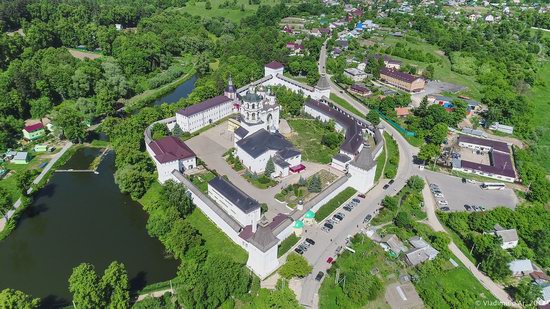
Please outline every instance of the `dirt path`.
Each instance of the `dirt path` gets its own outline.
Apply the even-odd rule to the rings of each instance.
[[[506,293],[502,286],[497,284],[476,268],[476,267],[464,254],[456,245],[452,240],[449,245],[449,249],[470,271],[478,281],[498,299],[502,303],[507,306],[518,307],[513,301],[508,293]],[[443,226],[439,221],[435,212],[435,201],[427,185],[426,185],[422,191],[425,205],[427,212],[427,224],[436,231],[447,232]],[[426,184],[428,184],[427,180],[425,178]]]

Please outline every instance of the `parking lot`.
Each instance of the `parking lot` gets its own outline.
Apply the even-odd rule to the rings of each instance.
[[[508,188],[501,190],[485,190],[481,189],[480,182],[472,183],[463,183],[461,178],[433,172],[426,171],[426,177],[429,184],[437,184],[443,196],[442,198],[436,197],[436,200],[444,200],[448,202],[448,205],[436,205],[440,207],[444,206],[449,207],[451,211],[465,211],[464,204],[471,205],[482,206],[489,210],[501,206],[514,209],[519,202],[513,190]]]

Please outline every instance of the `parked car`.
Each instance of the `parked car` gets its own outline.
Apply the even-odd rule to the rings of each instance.
[[[438,185],[433,183],[432,183],[428,185],[430,186],[428,187],[433,188],[438,188]]]
[[[302,249],[301,251],[301,249],[297,247],[297,248],[294,249],[295,252],[301,255],[304,253]]]
[[[315,245],[315,241],[309,238],[306,238],[305,241],[311,245]]]
[[[388,183],[389,185],[393,184],[395,180],[393,179],[391,179]]]
[[[339,212],[335,215],[341,216],[343,218],[347,215],[343,214],[345,213]]]
[[[335,251],[336,256],[337,255],[340,254],[341,250],[342,250],[342,246],[338,246]]]
[[[335,221],[338,222],[342,221],[343,217],[340,217],[336,215],[335,215],[331,218]]]
[[[385,190],[389,188],[389,184],[387,184],[383,186],[384,191]]]
[[[445,212],[450,211],[450,208],[448,207],[441,207],[440,210]]]
[[[316,275],[315,280],[317,281],[321,281],[322,277],[323,279],[324,273],[321,271]]]
[[[324,226],[325,227],[329,229],[333,229],[335,227],[333,225],[329,223],[325,223]]]
[[[311,244],[307,242],[303,242],[300,246],[303,248],[307,249],[308,248],[312,245]]]
[[[434,193],[434,196],[438,198],[442,198],[445,196],[441,193]]]
[[[466,204],[465,203],[464,207],[466,210],[467,211],[472,211],[472,207],[470,205]]]
[[[467,181],[466,179],[467,183],[476,184],[477,182],[476,181],[471,179],[467,179]]]
[[[356,198],[355,199],[354,197],[353,202],[358,203],[360,203],[360,200]]]
[[[335,260],[331,257],[329,257],[326,262],[330,264],[332,264],[334,261]]]
[[[439,205],[447,206],[448,204],[449,203],[445,200],[439,200],[437,201]]]
[[[358,197],[360,198],[364,198],[362,199],[366,198],[366,195],[364,194],[359,194]]]
[[[343,207],[343,209],[349,212],[351,212],[353,208],[347,205]]]
[[[486,208],[483,206],[479,206],[477,207],[481,210],[479,211],[486,211]]]
[[[363,223],[367,223],[371,221],[372,219],[372,215],[369,214],[364,218]]]
[[[328,233],[329,231],[330,233],[330,229],[325,226],[324,226],[320,229],[323,231]]]

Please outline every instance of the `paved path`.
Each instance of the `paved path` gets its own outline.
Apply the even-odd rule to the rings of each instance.
[[[476,268],[476,267],[464,254],[456,245],[452,240],[448,247],[453,254],[468,268],[477,280],[501,302],[509,306],[513,304],[513,301],[503,288],[503,287],[497,284]],[[426,185],[422,192],[425,206],[427,213],[427,222],[430,227],[436,231],[448,233],[438,219],[435,210],[435,200],[430,191],[428,186]]]
[[[68,141],[57,154],[55,154],[41,172],[35,179],[32,183],[37,184],[43,179],[48,172],[65,152],[74,144],[72,142]],[[15,213],[17,209],[21,206],[21,197],[14,204],[12,210],[8,211],[6,216],[0,219],[0,231],[4,230],[6,223]],[[27,195],[28,194],[32,193],[33,189],[32,187],[27,191]]]
[[[230,166],[223,158],[223,154],[233,146],[232,135],[227,129],[227,122],[223,123],[209,130],[186,141],[186,143],[206,164],[209,169],[214,170],[220,175],[226,175],[233,184],[261,203],[266,203],[268,206],[268,211],[265,216],[269,219],[274,217],[279,213],[290,213],[291,209],[274,198],[275,194],[279,193],[284,187],[299,181],[300,177],[307,178],[323,169],[328,171],[340,177],[344,174],[328,165],[309,162],[302,162],[306,167],[305,171],[298,174],[292,174],[282,179],[276,186],[265,189],[261,189],[252,185]]]
[[[138,297],[136,301],[137,302],[141,301],[147,297],[151,297],[155,298],[162,297],[167,291],[173,294],[176,292],[172,289],[169,288],[164,290],[156,291],[140,295]]]

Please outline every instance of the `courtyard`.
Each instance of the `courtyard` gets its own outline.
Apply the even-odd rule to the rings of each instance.
[[[306,179],[319,172],[324,171],[335,176],[335,179],[342,177],[343,173],[333,168],[328,165],[305,161],[301,163],[307,168],[300,173],[294,174],[279,180],[278,184],[270,188],[262,189],[256,187],[246,180],[242,175],[243,171],[237,172],[226,161],[223,156],[227,151],[233,147],[233,133],[228,130],[228,122],[224,121],[218,125],[186,141],[186,144],[194,151],[198,158],[204,162],[206,168],[217,173],[219,176],[226,175],[231,182],[251,197],[262,203],[268,204],[267,218],[271,219],[279,213],[289,213],[291,210],[285,202],[278,201],[274,196],[282,191],[282,189],[299,182],[301,178]]]

